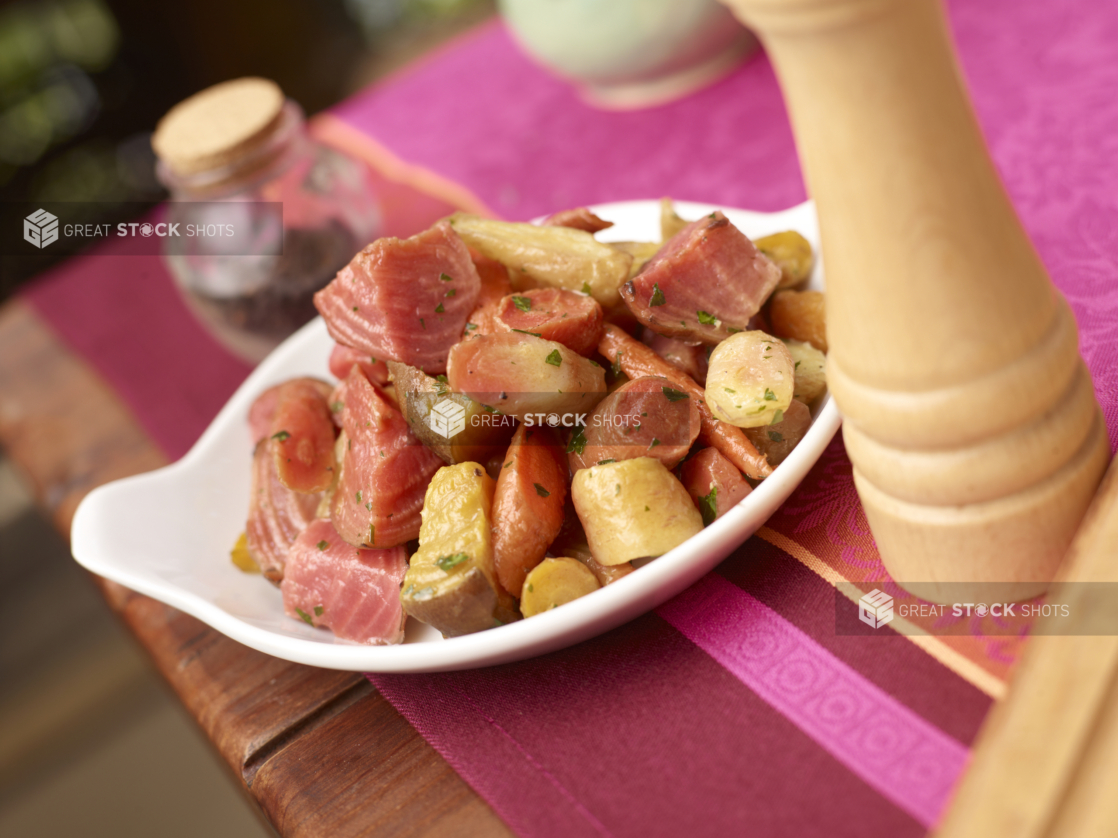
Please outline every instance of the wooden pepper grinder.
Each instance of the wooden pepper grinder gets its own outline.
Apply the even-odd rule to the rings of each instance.
[[[958,602],[961,583],[1006,583],[997,590],[1011,600],[1041,594],[1054,574],[1105,470],[1109,451],[1102,416],[1078,349],[1075,323],[1067,303],[1051,283],[996,174],[961,80],[940,0],[724,0],[763,41],[777,70],[789,108],[805,176],[818,210],[827,275],[828,380],[845,418],[844,433],[858,491],[886,567],[903,588],[932,601]]]

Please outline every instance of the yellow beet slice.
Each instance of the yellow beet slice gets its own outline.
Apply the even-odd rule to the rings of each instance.
[[[663,555],[703,529],[702,518],[683,485],[659,460],[643,457],[578,470],[572,483],[572,499],[594,559],[602,565],[614,566],[639,558]]]
[[[525,618],[547,611],[590,593],[600,587],[598,579],[583,563],[571,558],[561,557],[546,559],[530,571],[526,578],[522,589],[520,607]]]
[[[472,461],[439,468],[426,490],[419,539],[419,549],[411,558],[403,583],[401,598],[407,614],[434,627],[448,637],[484,630],[516,619],[516,603],[497,583],[493,562],[491,507],[495,484],[481,465]]]
[[[814,256],[810,243],[800,233],[793,231],[786,231],[754,239],[753,242],[758,249],[772,260],[782,270],[782,277],[776,289],[792,288],[806,281],[810,275],[814,262]]]
[[[260,568],[250,554],[247,543],[247,534],[243,531],[238,538],[234,546],[230,552],[230,557],[234,565],[243,572],[248,573],[261,573]]]

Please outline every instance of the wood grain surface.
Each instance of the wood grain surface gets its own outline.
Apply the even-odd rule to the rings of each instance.
[[[110,606],[133,633],[240,782],[283,836],[512,836],[505,824],[362,676],[292,664],[249,649],[175,609],[94,576]],[[95,371],[65,347],[25,304],[15,300],[0,307],[0,442],[33,486],[38,499],[65,536],[80,499],[98,484],[165,465],[165,458]]]

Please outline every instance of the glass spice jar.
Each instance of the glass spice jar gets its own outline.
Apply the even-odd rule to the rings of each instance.
[[[301,108],[269,80],[247,77],[213,86],[176,105],[160,122],[152,138],[159,178],[171,193],[167,222],[179,222],[179,230],[238,230],[237,237],[180,235],[163,239],[163,256],[190,309],[219,341],[246,361],[258,362],[287,336],[316,315],[312,298],[360,249],[380,235],[381,215],[369,172],[362,162],[309,138]]]

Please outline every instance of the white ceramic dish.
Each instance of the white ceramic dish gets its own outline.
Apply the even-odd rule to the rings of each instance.
[[[481,633],[446,640],[429,627],[410,620],[404,645],[385,647],[361,646],[335,640],[331,633],[284,616],[280,591],[259,576],[240,573],[230,562],[229,550],[244,527],[250,480],[251,442],[245,418],[252,402],[267,387],[297,375],[328,377],[327,360],[332,343],[321,319],[314,320],[275,350],[247,379],[186,456],[171,466],[99,487],[82,502],[73,521],[72,547],[75,558],[91,571],[185,611],[247,646],[291,661],[340,670],[388,672],[456,670],[510,662],[572,645],[645,613],[693,583],[753,534],[799,483],[836,432],[841,419],[828,394],[820,401],[810,432],[782,465],[738,506],[684,544],[611,585],[553,611]],[[658,204],[649,200],[600,205],[595,212],[617,224],[599,237],[612,240],[649,240],[658,237]],[[817,222],[810,202],[773,215],[725,209],[732,221],[751,237],[796,228],[818,248]],[[697,218],[717,207],[679,202],[679,212],[686,218]],[[822,288],[821,270],[817,265],[810,287]]]

